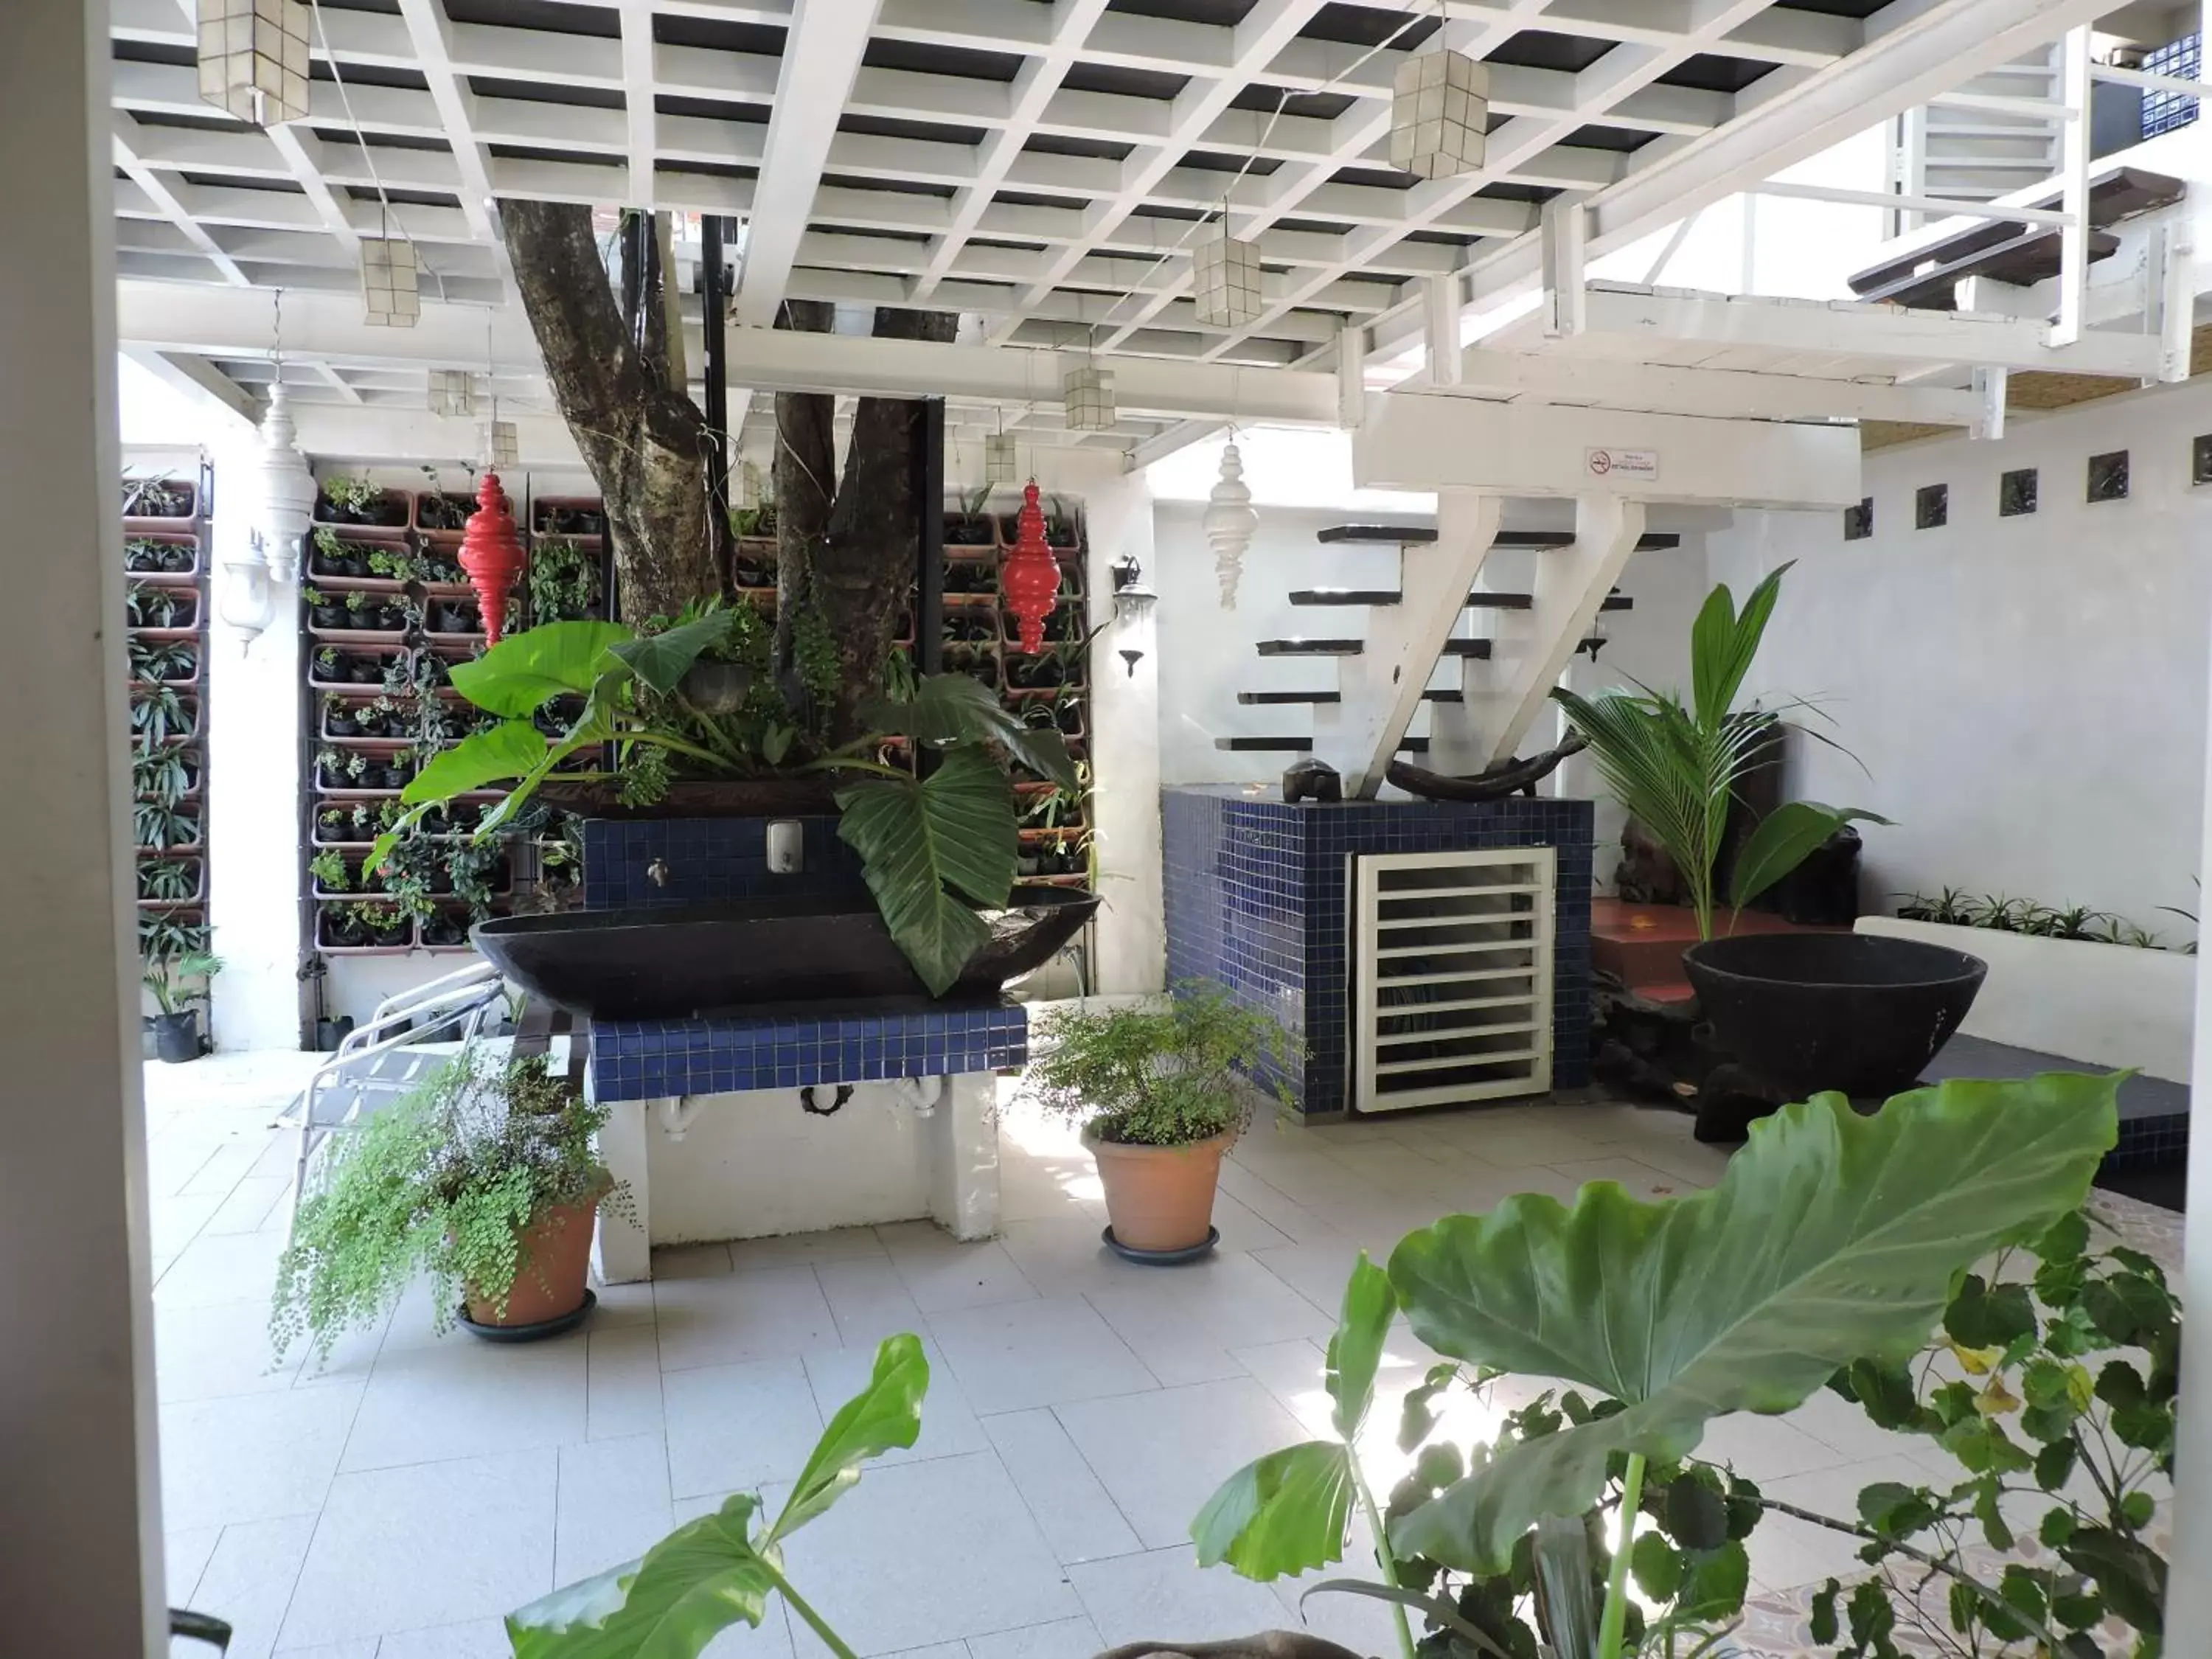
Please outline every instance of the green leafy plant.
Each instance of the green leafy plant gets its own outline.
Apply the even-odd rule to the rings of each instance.
[[[1670,1572],[1636,1534],[1655,1472],[1686,1463],[1712,1419],[1738,1411],[1789,1412],[1855,1362],[1893,1369],[1921,1350],[1967,1269],[1987,1253],[2043,1235],[2080,1206],[2101,1156],[2117,1139],[2117,1079],[2051,1074],[2021,1082],[1951,1082],[1897,1097],[1869,1118],[1838,1095],[1823,1095],[1762,1120],[1714,1188],[1644,1202],[1608,1182],[1585,1185],[1571,1207],[1545,1194],[1519,1194],[1484,1215],[1449,1217],[1401,1240],[1389,1264],[1389,1291],[1419,1338],[1456,1364],[1544,1376],[1601,1396],[1558,1426],[1462,1457],[1467,1472],[1394,1515],[1387,1541],[1398,1561],[1431,1564],[1430,1589],[1382,1586],[1388,1599],[1417,1593],[1434,1626],[1452,1632],[1465,1589],[1512,1577],[1519,1553],[1574,1608],[1538,1604],[1546,1638],[1564,1659],[1622,1659],[1635,1628],[1627,1587],[1642,1556],[1651,1587],[1667,1588]],[[1278,1484],[1275,1504],[1209,1504],[1194,1530],[1201,1554],[1248,1571],[1316,1565],[1268,1546],[1269,1538],[1316,1536],[1296,1510],[1326,1494]],[[1678,1602],[1685,1583],[1707,1602],[1741,1601],[1732,1564],[1723,1579],[1674,1578]],[[1697,1531],[1698,1547],[1720,1550],[1740,1539],[1729,1524]],[[1685,1505],[1738,1499],[1700,1479],[1703,1498],[1682,1488]],[[1426,1438],[1430,1401],[1419,1389],[1407,1413],[1427,1419],[1403,1443]],[[1591,1541],[1609,1504],[1616,1516],[1612,1549]],[[1595,1607],[1575,1598],[1600,1571],[1605,1590]],[[1450,1386],[1450,1367],[1423,1386]]]
[[[1762,580],[1737,613],[1730,589],[1717,585],[1692,624],[1691,700],[1644,687],[1586,698],[1561,686],[1550,693],[1588,744],[1598,769],[1621,804],[1671,857],[1688,893],[1701,939],[1712,938],[1716,870],[1737,783],[1778,727],[1778,713],[1757,702],[1735,707],[1779,593],[1786,563]],[[1769,813],[1738,849],[1728,902],[1739,909],[1779,881],[1850,821],[1889,822],[1865,810],[1791,800]]]
[[[142,901],[173,903],[186,902],[198,897],[200,883],[200,866],[195,861],[174,859],[141,860],[137,870],[137,893]]]
[[[270,1327],[272,1342],[281,1352],[304,1338],[323,1358],[343,1329],[381,1316],[418,1273],[430,1275],[437,1329],[449,1328],[463,1294],[491,1301],[503,1311],[512,1288],[531,1267],[521,1250],[522,1236],[551,1209],[595,1201],[624,1212],[628,1192],[597,1163],[592,1139],[607,1115],[550,1071],[544,1055],[507,1060],[470,1044],[400,1100],[331,1140],[295,1218],[291,1240],[278,1264]]]
[[[171,686],[157,684],[135,688],[130,708],[129,720],[134,743],[142,751],[163,744],[173,738],[188,736],[198,727],[195,710],[187,707],[178,690]]]
[[[1244,1007],[1220,984],[1187,979],[1164,1007],[1143,1005],[1090,1013],[1079,1008],[1057,1011],[1039,1022],[1042,1055],[1032,1062],[1022,1085],[1024,1095],[1103,1139],[1127,1144],[1170,1146],[1194,1144],[1243,1126],[1250,1109],[1237,1075],[1271,1071],[1279,1078],[1303,1055],[1298,1042],[1267,1012]],[[1278,1082],[1275,1092],[1287,1103],[1287,1085]]]
[[[2105,1651],[2090,1632],[2117,1618],[2134,1632],[2133,1654],[2154,1659],[2162,1638],[2166,1565],[2147,1536],[2157,1508],[2152,1480],[2172,1479],[2177,1421],[2181,1310],[2159,1266],[2128,1247],[2092,1248],[2094,1218],[2080,1211],[1960,1283],[1933,1342],[1905,1363],[1854,1362],[1828,1384],[1884,1430],[1929,1437],[1964,1466],[1964,1479],[1947,1484],[1875,1483],[1859,1493],[1856,1519],[1842,1522],[1770,1501],[1769,1507],[1866,1540],[1860,1553],[1877,1571],[1849,1589],[1831,1579],[1814,1601],[1813,1635],[1846,1659],[1902,1659],[1897,1636],[1915,1632],[1984,1659]],[[1969,1553],[1978,1539],[2001,1559],[2022,1535],[2034,1535],[2051,1554],[2045,1565],[2012,1560],[1985,1568]]]
[[[917,1336],[902,1333],[878,1346],[869,1383],[832,1417],[772,1523],[757,1492],[738,1493],[710,1514],[680,1527],[637,1559],[560,1589],[508,1615],[506,1624],[515,1659],[696,1659],[723,1629],[739,1622],[758,1627],[771,1595],[779,1595],[836,1659],[856,1659],[854,1651],[788,1580],[783,1561],[784,1544],[860,1480],[863,1464],[892,1449],[910,1449],[917,1441],[930,1370]]]
[[[311,859],[308,867],[310,874],[317,884],[328,892],[344,892],[353,885],[353,871],[345,856],[336,848],[321,850]]]
[[[222,959],[203,951],[191,951],[178,954],[142,958],[142,981],[163,1015],[173,1017],[206,1000],[209,991],[207,981],[223,969]]]
[[[190,794],[198,781],[191,762],[183,751],[173,748],[133,753],[131,761],[133,793],[141,799],[172,807]]]
[[[534,538],[526,571],[529,613],[534,625],[553,621],[589,618],[599,608],[602,592],[601,571],[598,555],[587,552],[575,538],[545,534]]]
[[[368,550],[366,561],[368,570],[376,576],[403,582],[419,582],[430,580],[428,562],[410,547],[379,544]],[[347,603],[351,606],[353,600],[350,595]]]
[[[192,680],[198,674],[198,650],[191,643],[182,641],[152,641],[133,638],[126,642],[126,658],[131,678],[136,682],[147,683]]]
[[[174,589],[148,583],[131,583],[126,590],[126,614],[129,625],[134,628],[167,628],[177,625],[179,616],[187,609],[188,595]]]
[[[337,475],[323,479],[321,485],[322,495],[330,504],[339,510],[358,515],[365,514],[380,503],[383,493],[382,489],[365,477]]]
[[[133,803],[133,842],[139,848],[159,849],[179,848],[197,843],[200,840],[201,825],[198,815],[180,811],[175,805],[157,800],[141,799]]]
[[[1009,759],[1073,789],[1079,780],[1059,732],[1024,728],[987,689],[960,675],[935,676],[914,682],[909,696],[874,700],[862,712],[877,730],[842,749],[799,759],[790,750],[799,719],[759,673],[732,714],[710,714],[687,695],[695,665],[767,650],[764,625],[750,608],[714,606],[653,634],[593,620],[550,623],[517,634],[452,672],[453,687],[500,721],[430,757],[403,794],[410,812],[379,840],[370,862],[379,865],[426,813],[468,792],[507,784],[508,795],[484,814],[474,834],[481,840],[509,823],[556,767],[597,744],[614,745],[615,770],[591,768],[563,775],[615,781],[627,802],[649,805],[678,775],[711,779],[812,772],[836,778],[841,836],[860,854],[866,878],[893,936],[933,994],[945,992],[990,933],[975,907],[1002,908],[1011,899],[1018,854]],[[925,779],[871,757],[890,736],[938,750],[939,765]],[[578,698],[581,710],[550,745],[531,718],[550,702]]]

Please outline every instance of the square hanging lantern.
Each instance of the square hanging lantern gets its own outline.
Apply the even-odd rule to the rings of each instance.
[[[1112,430],[1116,420],[1112,373],[1101,370],[1087,360],[1066,370],[1061,380],[1066,426],[1068,430],[1101,432]]]
[[[985,436],[983,442],[984,482],[990,485],[1004,485],[1014,483],[1018,477],[1015,439],[1010,435],[1000,434]]]
[[[1480,171],[1485,161],[1488,84],[1487,66],[1462,53],[1442,47],[1408,57],[1399,64],[1395,80],[1389,148],[1391,166],[1425,179]]]
[[[1218,234],[1207,235],[1197,246],[1194,262],[1194,299],[1197,321],[1211,327],[1238,327],[1255,322],[1262,313],[1261,271],[1258,243],[1255,240],[1239,240],[1228,234],[1225,217]]]
[[[198,0],[198,65],[200,99],[235,118],[264,127],[302,120],[308,115],[310,13],[301,0]]]
[[[479,424],[480,446],[486,465],[492,469],[513,469],[519,465],[519,435],[515,424],[511,421],[495,419]]]
[[[433,413],[445,416],[465,416],[474,413],[475,403],[472,373],[466,371],[434,371],[429,373],[429,405]]]
[[[416,251],[412,243],[403,239],[364,239],[361,245],[361,270],[368,325],[412,328],[420,319],[421,306]]]

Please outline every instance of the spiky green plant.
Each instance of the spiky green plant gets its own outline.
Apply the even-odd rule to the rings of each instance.
[[[1670,855],[1688,892],[1701,940],[1712,938],[1717,866],[1735,787],[1779,725],[1779,712],[1754,702],[1741,709],[1735,705],[1778,598],[1786,563],[1761,580],[1738,613],[1729,588],[1716,585],[1692,626],[1691,698],[1642,686],[1588,698],[1561,687],[1550,693],[1588,744],[1601,775],[1625,808]],[[1849,820],[1889,822],[1871,811],[1793,800],[1770,812],[1741,848],[1735,865],[1728,902],[1738,909],[1785,876]]]

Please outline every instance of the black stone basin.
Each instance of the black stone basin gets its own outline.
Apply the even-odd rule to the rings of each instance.
[[[1808,933],[1718,939],[1692,946],[1684,952],[1685,968],[1718,1045],[1793,1102],[1830,1089],[1856,1097],[1885,1097],[1914,1087],[1923,1070],[1960,1024],[1986,975],[1986,963],[1966,953],[1923,942],[1875,934]]]
[[[475,946],[512,981],[572,1012],[600,1018],[684,1018],[759,1007],[820,1002],[928,1002],[928,992],[891,939],[869,895],[854,897],[793,897],[707,902],[491,919],[471,930]],[[1055,887],[1017,887],[1008,909],[983,913],[993,935],[940,1002],[994,998],[1006,981],[1042,965],[1091,918],[1097,896]]]

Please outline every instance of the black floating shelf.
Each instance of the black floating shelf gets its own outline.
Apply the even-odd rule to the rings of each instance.
[[[1341,702],[1341,692],[1333,690],[1291,691],[1247,691],[1238,693],[1237,702],[1244,705],[1334,704]]]
[[[1320,588],[1292,591],[1288,595],[1289,603],[1294,606],[1375,606],[1395,605],[1401,602],[1401,594],[1396,591],[1340,588]]]
[[[1317,540],[1324,544],[1361,544],[1400,545],[1431,544],[1437,539],[1436,529],[1353,524],[1327,527],[1317,532]],[[1555,548],[1571,544],[1575,538],[1572,532],[1500,530],[1493,539],[1493,546],[1510,549]],[[1653,550],[1679,546],[1680,538],[1678,532],[1647,532],[1639,537],[1638,550]]]
[[[1279,736],[1232,736],[1217,738],[1213,743],[1217,750],[1231,752],[1263,752],[1304,753],[1310,751],[1314,745],[1310,737]],[[1399,746],[1399,752],[1426,753],[1430,745],[1430,738],[1421,736],[1407,737]]]
[[[1533,604],[1533,595],[1524,592],[1509,592],[1477,590],[1468,595],[1467,605],[1472,608],[1492,610],[1509,610],[1523,611],[1530,609]]]
[[[1474,639],[1450,639],[1446,641],[1442,649],[1443,655],[1464,659],[1487,659],[1492,656],[1492,641],[1487,638]]]
[[[1463,690],[1457,689],[1436,688],[1426,690],[1422,694],[1424,701],[1434,703],[1448,703],[1457,704],[1465,702],[1465,696]]]
[[[1322,639],[1292,638],[1259,641],[1257,647],[1258,654],[1266,657],[1289,656],[1352,656],[1364,653],[1364,641],[1358,639]]]

